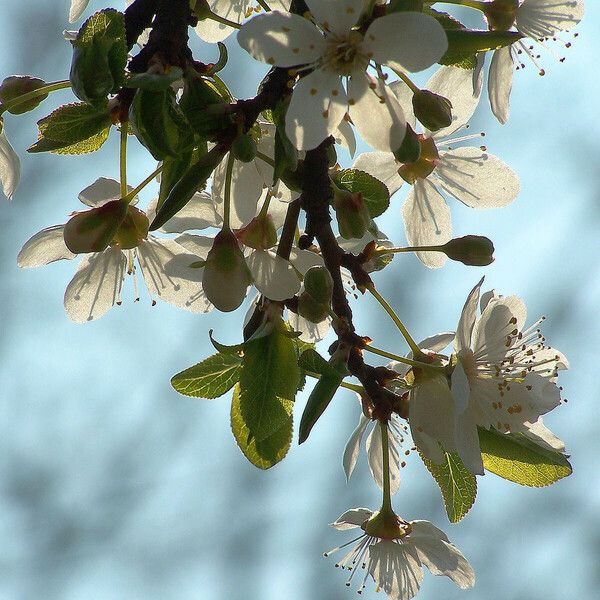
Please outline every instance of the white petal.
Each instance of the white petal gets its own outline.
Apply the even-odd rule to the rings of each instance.
[[[346,530],[359,527],[373,515],[373,511],[365,508],[354,508],[356,509],[351,509],[342,514],[335,522],[329,525],[339,530]]]
[[[483,313],[483,312],[490,302],[494,300],[498,300],[501,296],[494,290],[490,290],[485,292],[481,295],[480,306],[480,312]]]
[[[470,564],[458,549],[451,543],[443,532],[427,521],[411,521],[412,530],[407,542],[413,544],[421,562],[427,567],[433,575],[449,577],[456,585],[463,589],[472,588],[475,583],[475,574]]]
[[[89,4],[89,0],[71,0],[71,4],[69,14],[69,22],[72,23],[79,19],[82,14]]]
[[[364,6],[364,0],[307,0],[306,4],[317,22],[326,30],[341,34],[347,33],[358,21],[362,13]]]
[[[112,178],[100,177],[93,183],[80,192],[78,196],[79,200],[84,204],[93,208],[99,207],[110,201],[121,198],[120,183]]]
[[[184,234],[174,239],[181,246],[197,257],[205,260],[214,242],[214,237],[189,234]]]
[[[418,180],[407,196],[403,209],[403,214],[406,236],[410,246],[427,246],[444,244],[451,239],[452,230],[450,210],[444,199],[431,182],[427,180]],[[446,260],[446,255],[440,252],[417,252],[417,256],[427,267],[436,268],[442,267]]]
[[[525,430],[523,430],[524,435],[538,444],[548,449],[563,452],[565,451],[565,445],[563,441],[558,438],[555,434],[544,425],[542,416],[535,423],[529,424]]]
[[[513,78],[514,65],[510,47],[506,47],[495,51],[492,58],[488,76],[488,92],[491,108],[493,113],[501,124],[505,124],[508,120],[509,116],[509,104]]]
[[[297,82],[293,91],[291,101],[286,114],[286,133],[291,143],[300,150],[309,150],[315,148],[327,137],[336,131],[347,110],[347,98],[338,74],[328,70],[317,69]]]
[[[433,137],[437,139],[447,136],[466,125],[474,113],[480,98],[479,94],[474,94],[473,85],[473,70],[446,66],[439,68],[426,84],[426,89],[448,99],[452,105],[452,121],[451,125],[436,132]]]
[[[330,331],[331,325],[331,319],[329,318],[317,324],[310,322],[296,313],[290,312],[288,315],[288,321],[291,327],[296,331],[300,332],[299,339],[309,343],[316,343],[324,339]]]
[[[437,62],[444,54],[448,47],[447,37],[441,25],[437,20],[430,16],[415,12],[398,12],[375,19],[365,34],[364,46],[367,53],[372,53],[372,57],[376,62],[396,68],[413,72],[421,71],[428,68]]]
[[[365,152],[360,154],[353,164],[352,168],[364,171],[383,182],[387,187],[391,196],[403,185],[404,181],[398,173],[398,165],[395,160],[394,155],[388,152]]]
[[[383,469],[383,453],[381,427],[376,423],[366,441],[367,456],[369,468],[375,482],[382,491],[384,474]],[[400,484],[400,472],[398,448],[391,431],[388,431],[389,437],[389,464],[390,486],[390,493],[394,494],[398,491]]]
[[[220,16],[235,23],[241,23],[244,19],[249,4],[249,0],[208,0],[208,4],[211,11]],[[207,19],[199,21],[195,29],[198,36],[203,40],[210,43],[214,43],[222,41],[235,31],[232,27],[217,22],[211,19]]]
[[[310,21],[298,15],[276,11],[272,11],[258,15],[245,24],[238,33],[237,38],[239,45],[247,51],[256,60],[281,67],[290,67],[301,64],[312,63],[320,57],[324,50],[324,38]]]
[[[412,128],[413,130],[416,129],[416,120],[412,103],[413,92],[402,80],[398,80],[391,83],[388,87],[397,98],[404,113],[405,118],[407,122]]]
[[[346,119],[344,117],[338,126],[337,130],[334,133],[336,143],[346,148],[353,159],[356,151],[356,139],[352,128]]]
[[[476,318],[477,306],[479,300],[480,290],[485,278],[482,278],[474,287],[469,294],[462,310],[457,329],[454,347],[456,352],[469,349],[471,345],[471,337]]]
[[[535,39],[550,37],[560,31],[567,31],[573,28],[580,22],[584,15],[584,0],[525,0],[517,10],[516,19],[516,28],[522,33]]]
[[[455,332],[445,332],[426,338],[418,343],[419,348],[428,349],[434,352],[439,352],[448,346],[455,338]],[[412,357],[412,351],[409,356]]]
[[[496,208],[508,205],[515,199],[520,190],[520,184],[517,176],[502,160],[475,147],[464,147],[442,153],[440,158],[440,162],[435,171],[435,175],[440,181],[444,190],[449,194],[470,207],[475,208]]]
[[[270,251],[255,250],[248,258],[247,262],[253,277],[256,288],[269,299],[277,301],[282,301],[292,297],[300,290],[300,280],[296,272],[290,262]]]
[[[193,312],[205,313],[210,310],[211,306],[201,288],[202,269],[194,269],[188,266],[199,258],[190,253],[182,246],[173,240],[159,239],[150,237],[138,245],[137,254],[144,281],[151,296],[156,297],[177,307]]]
[[[456,450],[466,468],[472,473],[476,475],[484,475],[484,470],[479,441],[476,420],[472,411],[468,409],[463,412],[456,414],[455,429],[455,438]]]
[[[15,190],[18,185],[20,180],[21,170],[20,160],[7,138],[3,130],[0,134],[0,181],[4,193],[7,198],[11,200]]]
[[[102,316],[119,300],[122,283],[125,275],[126,263],[126,258],[122,251],[113,248],[109,248],[100,253],[95,253],[85,257],[80,264],[75,275],[67,287],[64,297],[64,304],[68,317],[75,322],[82,323],[96,319]]]
[[[197,230],[201,230],[210,227],[220,227],[222,222],[222,218],[217,212],[215,203],[210,195],[198,192],[192,198],[177,214],[166,222],[158,231],[166,233],[182,233],[186,231]],[[146,211],[147,215],[151,223],[156,213],[156,209],[157,197],[151,201]]]
[[[470,389],[469,383],[461,362],[459,354],[459,359],[453,371],[451,378],[451,388],[455,409],[457,413],[463,413],[467,408],[469,403]]]
[[[406,121],[401,106],[394,95],[381,80],[372,78],[362,71],[350,76],[348,87],[348,108],[351,119],[364,141],[377,150],[394,151],[398,149],[403,141],[406,129]]]
[[[304,250],[293,248],[290,254],[290,261],[298,272],[303,276],[304,276],[309,269],[314,266],[323,266],[323,260],[321,256],[309,250]]]
[[[58,225],[44,229],[33,236],[24,244],[17,258],[17,263],[20,268],[30,268],[45,265],[61,259],[73,259],[76,255],[69,251],[64,242],[64,225]]]
[[[382,588],[391,600],[410,600],[418,593],[420,584],[423,578],[423,573],[420,561],[412,545],[399,543],[389,540],[382,540],[369,547],[369,571],[378,587]]]
[[[483,84],[484,69],[486,56],[486,53],[478,53],[476,56],[476,66],[472,73],[473,77],[473,95],[479,97],[481,93]]]
[[[360,451],[360,445],[367,426],[371,421],[361,413],[358,424],[354,431],[353,431],[346,444],[343,455],[343,465],[347,481],[350,479],[356,464]]]

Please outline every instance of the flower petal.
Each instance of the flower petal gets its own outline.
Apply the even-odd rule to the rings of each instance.
[[[249,3],[249,0],[208,0],[208,5],[211,11],[220,16],[235,23],[240,23],[244,20]],[[229,26],[211,19],[205,19],[199,21],[195,29],[198,36],[203,40],[209,43],[214,43],[222,41],[236,30]]]
[[[426,338],[418,343],[419,348],[424,349],[428,349],[434,352],[439,352],[445,348],[454,341],[455,337],[455,332],[445,332]],[[412,352],[411,352],[409,357],[412,357]]]
[[[501,124],[505,124],[508,120],[509,116],[509,104],[513,78],[514,65],[510,46],[495,51],[492,58],[488,76],[488,92],[491,108],[493,113]]]
[[[346,118],[343,118],[338,126],[337,130],[334,134],[336,143],[347,149],[351,158],[353,158],[356,152],[356,138],[352,128]]]
[[[345,34],[357,23],[363,11],[364,5],[364,0],[307,0],[306,3],[315,20],[327,31],[334,32],[338,34]]]
[[[211,310],[212,306],[203,292],[201,285],[203,269],[193,269],[189,265],[199,259],[173,240],[160,239],[149,237],[146,241],[142,241],[136,250],[140,267],[149,294],[177,307],[196,313],[205,313]]]
[[[121,198],[120,183],[112,178],[100,177],[90,185],[79,193],[78,197],[81,202],[86,205],[93,208],[99,207],[110,201]]]
[[[421,562],[428,568],[433,575],[449,577],[454,583],[462,589],[472,588],[475,583],[475,574],[470,564],[459,550],[450,542],[444,533],[428,521],[411,521],[412,530],[408,539],[413,544]]]
[[[468,350],[471,345],[471,337],[476,318],[477,307],[479,299],[480,291],[484,278],[482,278],[471,291],[468,296],[464,306],[458,323],[454,347],[455,351]]]
[[[357,462],[360,451],[360,445],[367,426],[371,420],[366,417],[361,412],[358,424],[354,431],[353,431],[346,444],[343,455],[343,465],[347,481],[350,479]]]
[[[502,160],[475,147],[462,147],[441,154],[440,162],[435,171],[435,175],[440,181],[445,192],[472,208],[496,208],[505,206],[514,201],[520,190],[520,184],[517,176]]]
[[[300,332],[299,339],[309,343],[316,343],[324,339],[330,331],[331,325],[331,319],[329,318],[317,324],[310,322],[296,313],[290,312],[288,315],[288,321],[291,327],[296,331]]]
[[[79,19],[82,14],[89,4],[89,0],[71,0],[71,4],[69,14],[69,22],[72,23]]]
[[[366,445],[368,464],[372,475],[375,482],[382,491],[383,489],[383,477],[384,473],[383,466],[383,452],[381,428],[377,422],[367,438]],[[397,444],[392,432],[388,427],[389,443],[389,464],[390,486],[390,493],[395,494],[398,490],[400,486],[400,473],[398,444]]]
[[[418,180],[407,196],[403,209],[403,216],[406,236],[410,246],[428,246],[444,244],[451,239],[452,228],[450,210],[444,199],[432,183],[428,180]],[[417,256],[428,268],[440,268],[446,261],[446,255],[440,252],[416,252]]]
[[[402,80],[398,80],[391,83],[388,87],[397,98],[404,113],[405,118],[407,122],[412,128],[413,130],[416,129],[416,118],[414,114],[414,109],[412,104],[413,92]]]
[[[529,424],[525,430],[523,430],[523,434],[530,439],[540,445],[554,451],[565,452],[565,445],[563,441],[558,438],[555,434],[544,425],[542,416],[535,423]]]
[[[352,168],[364,171],[383,182],[387,187],[391,196],[403,185],[404,181],[398,173],[398,166],[395,160],[394,155],[388,152],[365,152],[360,154],[353,164]]]
[[[402,143],[406,129],[406,121],[401,107],[394,94],[390,92],[383,81],[372,78],[362,71],[354,74],[350,77],[348,88],[348,108],[350,116],[364,141],[377,150],[394,151],[398,149]]]
[[[0,181],[4,193],[7,198],[11,200],[15,190],[19,183],[21,172],[21,165],[19,157],[6,137],[3,131],[0,134]]]
[[[364,41],[364,49],[368,56],[372,52],[372,58],[375,62],[399,69],[414,72],[421,71],[428,68],[437,62],[444,54],[448,47],[447,37],[441,25],[437,20],[430,16],[415,12],[398,12],[375,19],[366,31]]]
[[[189,234],[183,234],[174,239],[178,244],[187,250],[196,257],[205,260],[214,242],[214,237]]]
[[[342,514],[335,522],[330,524],[330,526],[342,531],[354,528],[359,527],[373,515],[373,511],[366,508],[354,508],[356,509],[351,509]]]
[[[536,40],[542,38],[551,37],[559,31],[567,31],[573,28],[580,22],[584,15],[584,0],[559,1],[555,0],[524,0],[517,10],[516,19],[516,28],[522,33]]]
[[[321,57],[325,49],[324,39],[316,27],[308,20],[295,14],[276,11],[272,11],[258,15],[245,24],[238,33],[237,38],[239,45],[258,61],[281,67],[291,67],[302,64],[312,63]]]
[[[471,411],[469,408],[462,412],[456,412],[455,419],[455,438],[456,450],[466,468],[472,473],[476,475],[484,475],[484,470],[477,428],[477,421],[475,417],[475,411]]]
[[[315,148],[327,137],[336,131],[347,110],[347,98],[338,74],[329,70],[317,69],[297,82],[293,91],[291,101],[286,114],[286,133],[291,143],[300,150],[309,150]]]
[[[270,251],[256,250],[248,257],[247,262],[251,272],[256,288],[269,299],[277,301],[282,301],[292,297],[300,290],[300,279],[290,262]]]
[[[220,227],[222,223],[222,218],[217,212],[214,201],[211,196],[205,193],[198,192],[192,198],[177,214],[166,222],[159,230],[164,233],[181,233],[192,230],[201,230],[210,227]],[[151,223],[156,213],[157,197],[150,202],[146,212],[149,220]]]
[[[303,276],[304,276],[309,269],[314,266],[323,266],[323,260],[321,256],[309,250],[304,250],[293,248],[290,254],[290,261],[298,272]]]
[[[33,236],[23,246],[17,258],[17,263],[20,268],[31,268],[49,264],[55,261],[63,259],[73,259],[76,255],[69,251],[64,241],[64,225],[58,225],[44,229]]]
[[[457,413],[463,413],[467,408],[469,403],[470,389],[469,383],[459,356],[459,359],[452,373],[451,380],[451,388],[455,409]]]
[[[108,248],[102,252],[89,255],[82,260],[73,278],[66,288],[64,299],[64,304],[68,317],[75,322],[82,323],[97,319],[105,314],[119,299],[126,268],[126,257],[122,251],[112,248]]]

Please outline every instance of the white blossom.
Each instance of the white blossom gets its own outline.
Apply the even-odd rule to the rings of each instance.
[[[20,160],[7,138],[3,130],[0,133],[0,182],[3,191],[6,197],[11,200],[20,180],[21,168]],[[0,119],[0,131],[3,125]]]
[[[416,163],[402,164],[390,153],[375,152],[361,154],[352,167],[365,171],[382,180],[392,195],[400,188],[405,180],[413,184],[404,204],[403,216],[407,240],[410,246],[430,246],[444,244],[452,238],[451,213],[444,196],[453,197],[469,207],[478,209],[503,207],[511,203],[517,196],[520,188],[519,181],[514,172],[500,159],[488,153],[486,147],[454,147],[454,144],[480,137],[481,134],[449,137],[459,130],[465,128],[477,106],[479,98],[473,95],[472,84],[472,71],[455,67],[441,67],[426,84],[426,89],[451,100],[453,120],[451,125],[434,133],[427,131],[420,135],[421,157]],[[439,268],[446,262],[446,255],[440,252],[417,252],[418,258],[429,268]],[[403,82],[394,82],[391,86],[409,115],[412,93]],[[415,117],[411,114],[409,120],[410,126],[415,126]]]
[[[71,0],[71,3],[69,13],[69,22],[72,23],[78,20],[81,16],[87,7],[90,0]]]
[[[238,35],[238,42],[257,60],[273,65],[286,68],[302,65],[302,71],[309,71],[296,83],[286,115],[286,132],[290,140],[298,149],[313,149],[335,131],[347,113],[365,141],[378,150],[396,150],[400,145],[405,133],[405,119],[400,106],[381,78],[374,78],[366,72],[371,65],[385,65],[398,69],[413,71],[424,70],[436,62],[447,50],[447,39],[441,26],[434,18],[420,13],[408,12],[393,13],[373,20],[364,34],[353,28],[361,17],[364,7],[363,0],[307,0],[315,23],[298,15],[275,11],[259,15],[244,25]]]
[[[475,575],[471,566],[461,552],[452,544],[444,533],[428,521],[418,520],[408,522],[396,517],[398,537],[390,538],[375,537],[364,530],[367,522],[378,514],[366,508],[357,508],[346,511],[331,526],[340,531],[344,531],[361,528],[364,532],[360,536],[345,544],[325,553],[325,557],[344,548],[349,548],[336,566],[350,571],[350,575],[346,583],[349,587],[359,572],[358,592],[362,593],[369,575],[373,580],[377,591],[384,590],[389,600],[409,600],[417,594],[423,578],[423,566],[426,566],[433,575],[449,577],[459,588],[466,589],[473,587],[475,582]]]

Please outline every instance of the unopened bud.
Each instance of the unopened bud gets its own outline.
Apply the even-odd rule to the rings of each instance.
[[[419,90],[413,94],[412,102],[415,115],[420,122],[430,131],[436,131],[449,126],[452,122],[452,103],[446,98],[427,90]]]
[[[304,290],[318,303],[329,305],[332,297],[333,289],[333,280],[327,268],[320,266],[314,266],[307,271],[304,277]]]
[[[260,250],[265,250],[274,246],[277,244],[277,233],[271,215],[267,214],[260,214],[251,220],[248,224],[237,231],[236,236],[245,246]]]
[[[421,144],[419,136],[407,122],[405,135],[401,145],[397,150],[393,152],[395,158],[402,163],[413,163],[419,160],[421,153]]]
[[[46,82],[38,78],[27,76],[11,76],[4,79],[0,87],[0,101],[5,104],[19,97],[36,90],[46,85]],[[44,94],[24,102],[16,104],[14,107],[8,109],[8,112],[16,115],[28,112],[36,108],[41,102],[47,98],[48,94]]]
[[[494,250],[494,246],[491,240],[482,236],[469,235],[460,238],[456,238],[451,240],[441,247],[443,252],[452,260],[459,261],[467,265],[474,266],[486,266],[492,263],[494,260],[493,254]]]
[[[68,249],[75,254],[97,252],[105,250],[113,240],[128,212],[128,205],[120,200],[115,200],[93,209],[77,213],[64,225],[64,240]]]
[[[203,289],[209,301],[218,309],[224,312],[229,312],[238,308],[244,300],[248,287],[252,281],[252,277],[245,260],[237,239],[232,231],[228,229],[222,229],[215,237],[212,248],[208,253],[204,270],[202,282]]]
[[[234,157],[239,161],[247,163],[252,161],[256,157],[257,149],[256,142],[252,136],[247,134],[242,134],[235,139],[232,145],[231,150]]]
[[[141,241],[147,238],[149,226],[149,220],[144,212],[130,205],[125,217],[110,244],[124,250],[134,248],[140,245]]]
[[[325,320],[329,314],[329,310],[328,305],[317,301],[307,292],[307,291],[303,291],[298,298],[298,313],[307,320],[313,323],[319,323]]]
[[[371,220],[369,212],[361,192],[350,192],[346,190],[338,188],[334,185],[334,193],[333,204],[336,214],[339,231],[341,236],[346,239],[359,239],[363,237],[371,224]]]

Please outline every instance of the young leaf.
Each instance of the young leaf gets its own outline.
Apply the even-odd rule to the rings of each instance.
[[[240,409],[245,423],[248,428],[250,436],[260,442],[273,434],[285,424],[290,418],[300,376],[296,353],[293,340],[282,334],[276,326],[269,335],[245,343],[240,382]]]
[[[97,151],[108,139],[110,131],[110,127],[107,128],[92,136],[84,140],[72,144],[50,139],[42,136],[37,142],[26,150],[31,153],[49,152],[61,155],[78,155],[85,154]]]
[[[302,444],[308,437],[312,429],[320,417],[324,412],[333,398],[342,381],[343,376],[327,364],[334,374],[325,374],[320,377],[309,397],[301,419],[299,430],[299,444]]]
[[[385,212],[389,206],[390,196],[387,186],[379,180],[367,173],[356,169],[344,169],[336,172],[333,176],[333,180],[338,187],[353,193],[362,192],[363,199],[372,218],[379,216]]]
[[[244,349],[244,343],[233,345],[225,345],[217,341],[213,336],[213,331],[212,328],[209,332],[209,337],[212,344],[219,353],[228,354],[234,354],[240,356]]]
[[[237,354],[216,354],[201,362],[173,376],[171,382],[174,389],[180,393],[187,396],[213,399],[222,395],[232,388],[239,380],[242,360]]]
[[[224,113],[219,107],[224,106],[229,100],[223,97],[214,83],[206,78],[193,77],[186,79],[183,93],[179,105],[181,110],[197,135],[205,138],[228,127],[232,122],[230,116]]]
[[[504,434],[493,429],[489,430],[478,428],[480,444],[484,467],[489,471],[503,478],[521,485],[532,487],[542,487],[547,486],[571,474],[573,469],[564,454],[541,447],[521,434]]]
[[[307,348],[301,355],[299,359],[299,365],[307,371],[318,374],[332,376],[338,375],[337,370],[329,364],[327,360],[320,355],[314,348]]]
[[[241,451],[252,464],[261,469],[269,469],[283,459],[290,448],[293,431],[293,420],[291,415],[271,434],[260,441],[253,437],[249,428],[244,419],[240,403],[240,386],[236,384],[233,395],[231,409],[231,426],[233,434]]]
[[[158,91],[165,90],[170,87],[173,83],[181,79],[183,75],[183,70],[179,67],[172,67],[168,73],[158,74],[160,73],[135,73],[130,76],[125,83],[125,87],[132,88],[148,89],[154,91]]]
[[[279,101],[271,113],[273,121],[276,126],[276,130],[274,152],[274,183],[281,178],[285,171],[289,171],[294,172],[298,166],[298,152],[289,140],[285,131],[285,116],[287,108],[287,104],[283,101]]]
[[[439,486],[450,522],[455,523],[460,521],[469,511],[475,501],[477,490],[476,477],[465,467],[457,453],[445,453],[445,462],[441,464],[434,463],[420,455],[425,465]]]

